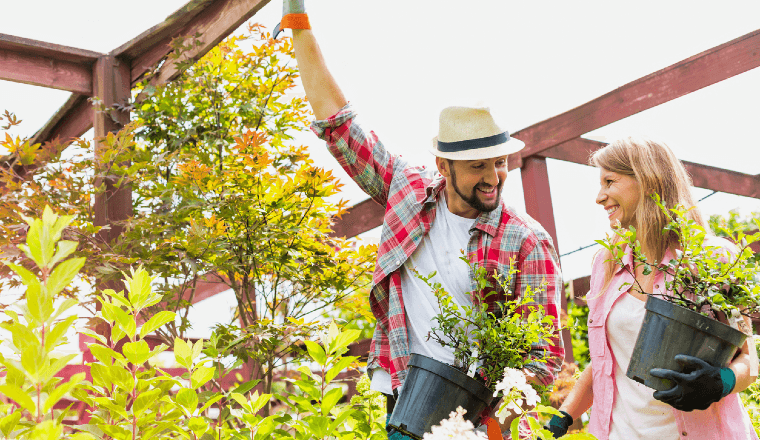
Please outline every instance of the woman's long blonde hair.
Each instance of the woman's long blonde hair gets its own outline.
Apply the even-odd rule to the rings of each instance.
[[[668,248],[676,245],[679,237],[671,230],[664,236],[663,229],[671,219],[659,208],[649,196],[654,193],[659,194],[664,205],[669,208],[681,205],[687,208],[695,207],[688,212],[687,216],[701,226],[706,226],[699,210],[694,203],[691,191],[692,181],[682,164],[666,144],[641,137],[627,137],[615,141],[592,154],[589,160],[589,164],[598,168],[634,177],[639,185],[641,196],[633,218],[633,223],[637,231],[637,238],[651,255],[646,255],[648,262],[658,264],[663,258]],[[615,272],[615,263],[609,260],[606,267],[605,286]],[[605,261],[610,258],[609,251],[603,249],[603,256]]]

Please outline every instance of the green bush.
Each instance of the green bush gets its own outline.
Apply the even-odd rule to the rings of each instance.
[[[96,360],[89,364],[92,380],[88,381],[83,373],[76,374],[66,383],[56,376],[75,355],[56,357],[53,351],[66,341],[66,333],[74,324],[77,316],[62,317],[77,301],[70,299],[56,304],[54,296],[73,280],[84,263],[84,258],[68,258],[77,245],[73,242],[60,240],[61,232],[71,221],[70,217],[56,215],[47,207],[41,219],[25,219],[29,226],[25,245],[19,247],[36,266],[38,274],[14,264],[8,265],[23,280],[26,290],[24,300],[2,312],[10,319],[0,324],[13,337],[6,343],[14,354],[8,357],[0,356],[0,391],[11,403],[0,404],[0,430],[4,438],[33,439],[117,439],[219,439],[378,439],[384,433],[383,424],[378,422],[379,402],[368,394],[348,403],[340,403],[344,396],[343,386],[335,378],[357,361],[356,357],[343,356],[348,347],[359,335],[359,330],[340,331],[333,322],[318,343],[311,340],[304,341],[312,368],[301,366],[298,370],[299,378],[291,380],[294,390],[277,395],[251,392],[259,381],[246,382],[231,389],[223,389],[219,380],[244,361],[240,359],[225,363],[233,344],[214,334],[209,341],[192,343],[178,338],[173,342],[174,358],[184,371],[181,377],[174,377],[156,366],[156,357],[169,348],[164,344],[151,348],[144,338],[158,327],[177,318],[173,312],[159,312],[139,328],[137,317],[142,310],[158,303],[163,298],[152,290],[152,279],[143,268],[124,276],[127,293],[105,290],[99,298],[101,307],[94,321],[98,330],[83,330],[96,341],[88,347]],[[88,423],[71,427],[64,425],[63,420],[71,411],[52,409],[65,396],[87,403],[91,417]],[[275,398],[286,404],[279,412],[265,416],[261,409]],[[211,417],[211,407],[220,408],[219,414]]]

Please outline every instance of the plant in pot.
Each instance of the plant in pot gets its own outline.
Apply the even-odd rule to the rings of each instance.
[[[610,252],[613,261],[633,275],[640,266],[646,276],[656,270],[664,273],[665,287],[663,292],[646,292],[636,280],[638,290],[647,294],[645,318],[637,339],[627,373],[628,377],[658,391],[670,390],[675,384],[672,380],[652,376],[649,372],[653,368],[663,368],[681,372],[682,367],[674,358],[679,354],[694,356],[716,367],[726,367],[752,331],[742,317],[751,315],[760,311],[760,285],[755,277],[758,269],[750,244],[760,239],[760,233],[746,235],[738,228],[722,231],[738,245],[735,254],[722,246],[716,246],[703,227],[687,217],[688,210],[681,206],[668,209],[656,193],[651,198],[671,220],[663,229],[664,234],[674,233],[678,242],[673,250],[674,258],[657,265],[649,264],[643,254],[634,228],[616,230],[604,240],[597,241]],[[627,247],[631,252],[633,264],[630,268],[623,261]],[[755,350],[749,352],[756,357]]]
[[[496,294],[496,288],[502,289],[506,297],[514,299],[496,303],[496,310],[489,311],[487,305],[479,296],[473,295],[472,306],[457,304],[434,278],[435,272],[426,276],[415,274],[429,286],[437,298],[440,311],[434,319],[435,323],[428,338],[454,350],[455,364],[449,365],[419,354],[412,354],[409,363],[409,372],[389,422],[390,427],[414,438],[419,439],[460,407],[465,419],[477,425],[484,410],[491,408],[495,397],[504,398],[496,415],[503,421],[511,414],[519,416],[511,423],[513,438],[518,439],[518,426],[522,418],[527,418],[536,436],[543,434],[543,438],[551,438],[551,433],[543,431],[537,421],[523,412],[522,406],[536,406],[543,389],[536,391],[523,373],[532,345],[540,341],[550,341],[555,331],[553,321],[533,299],[541,291],[532,291],[529,287],[519,296],[511,292],[510,281],[517,271],[512,264],[507,278],[495,273],[488,273],[485,268],[472,265],[479,291],[486,292],[483,299]],[[539,405],[532,411],[554,414],[559,412],[550,407]],[[465,263],[470,264],[466,257],[461,257]],[[494,286],[491,279],[499,285]]]

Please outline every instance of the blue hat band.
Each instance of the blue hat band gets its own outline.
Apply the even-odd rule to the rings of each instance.
[[[505,132],[499,134],[487,137],[475,139],[451,142],[447,142],[437,141],[437,145],[438,151],[450,153],[469,150],[489,147],[505,143],[510,140],[509,132]]]

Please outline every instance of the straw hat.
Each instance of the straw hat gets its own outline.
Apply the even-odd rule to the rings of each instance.
[[[454,106],[443,109],[440,114],[438,136],[433,139],[433,145],[430,151],[434,156],[455,160],[474,160],[487,159],[507,155],[521,150],[524,146],[523,142],[510,136],[508,132],[500,128],[494,121],[489,108],[459,107]]]

